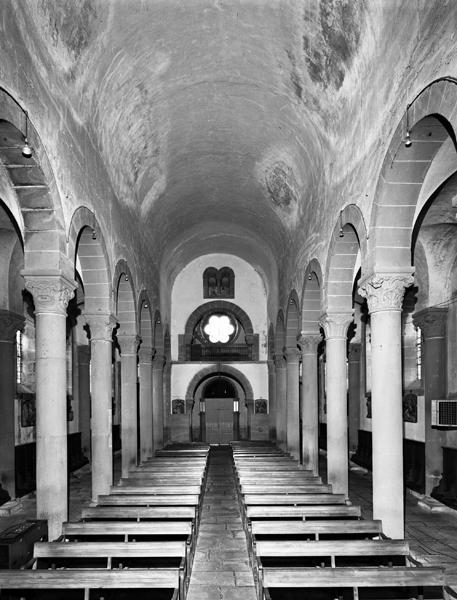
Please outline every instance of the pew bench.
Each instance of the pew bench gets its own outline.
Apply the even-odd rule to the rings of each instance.
[[[377,538],[382,537],[382,524],[380,520],[314,520],[309,521],[285,520],[254,520],[249,523],[249,535],[254,540],[290,538],[296,538],[320,540],[337,539],[358,539]]]
[[[307,484],[300,483],[294,484],[276,484],[274,479],[271,481],[267,481],[262,484],[240,484],[240,490],[242,494],[248,495],[252,494],[261,495],[282,494],[286,495],[295,494],[332,494],[332,486],[325,484],[315,484],[311,483]]]
[[[198,507],[200,503],[200,494],[156,494],[120,493],[116,493],[98,496],[98,506],[187,506],[194,506]]]
[[[201,486],[204,480],[203,475],[189,475],[183,476],[179,473],[159,472],[148,472],[135,471],[129,473],[128,477],[119,479],[119,485],[127,485],[131,484],[150,485],[174,484],[175,483],[181,485],[197,485]]]
[[[257,519],[265,520],[266,519],[295,519],[299,520],[320,519],[361,519],[361,510],[360,506],[354,505],[345,505],[307,505],[293,506],[287,505],[277,506],[259,505],[245,506],[242,512],[246,525],[250,521]]]
[[[147,484],[141,485],[134,482],[127,483],[117,486],[111,486],[110,490],[110,494],[119,495],[127,494],[128,495],[134,494],[155,495],[177,495],[177,494],[185,496],[190,495],[200,495],[201,491],[200,485],[173,485],[166,483],[161,485]]]
[[[264,473],[266,477],[270,473],[276,474],[280,472],[281,476],[284,473],[290,472],[313,476],[312,470],[300,469],[295,462],[290,462],[291,463],[265,464],[256,463],[245,465],[235,465],[236,472],[240,475],[253,475],[260,473]]]
[[[159,568],[155,569],[118,569],[114,570],[102,569],[33,570],[0,570],[0,594],[2,598],[22,598],[26,600],[86,600],[104,597],[104,590],[124,590],[122,598],[127,598],[126,592],[130,589],[132,600],[144,600],[152,598],[156,600],[185,600],[185,589],[183,571],[178,568]],[[150,590],[154,590],[153,596]]]
[[[252,548],[258,566],[280,566],[286,564],[290,567],[294,566],[330,568],[340,567],[383,566],[412,566],[408,560],[409,550],[409,544],[403,540],[377,539],[379,540],[333,540],[317,541],[295,540],[270,540],[254,541]]]
[[[246,507],[252,505],[271,505],[275,506],[286,505],[291,505],[295,506],[304,505],[347,505],[345,494],[318,493],[292,493],[288,494],[274,493],[267,493],[263,494],[257,493],[247,493],[243,495],[243,501]]]
[[[259,476],[258,472],[254,477],[251,473],[247,475],[243,474],[238,474],[238,480],[240,484],[261,485],[265,485],[265,483],[276,485],[307,484],[322,484],[322,480],[319,476],[305,475],[299,472],[281,472],[278,474],[273,471],[268,477],[266,473],[264,478]]]
[[[346,600],[384,600],[420,598],[425,600],[431,598],[443,598],[444,570],[436,567],[361,567],[357,568],[339,567],[329,569],[303,568],[279,568],[259,567],[258,596],[259,600],[303,600],[332,600],[337,597]]]
[[[172,521],[179,520],[193,520],[196,528],[198,526],[197,515],[197,508],[194,506],[151,506],[147,507],[141,506],[101,506],[96,506],[83,508],[81,516],[83,520],[127,520],[132,519],[136,521],[149,520],[168,520]]]
[[[67,541],[104,541],[115,540],[127,542],[132,541],[148,541],[163,537],[170,538],[175,538],[184,540],[192,547],[194,540],[194,528],[192,520],[180,521],[163,520],[161,521],[146,521],[141,523],[129,521],[113,521],[109,522],[93,521],[65,522],[62,527],[62,540]]]

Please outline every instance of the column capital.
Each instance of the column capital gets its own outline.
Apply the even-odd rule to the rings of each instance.
[[[139,361],[139,363],[144,364],[152,364],[153,357],[152,356],[153,352],[152,347],[148,346],[144,346],[142,344],[138,351]]]
[[[299,362],[300,354],[301,354],[299,349],[295,346],[293,347],[284,347],[283,352],[284,350],[284,355],[288,364],[294,363],[298,363]]]
[[[300,350],[302,355],[313,355],[317,354],[317,350],[318,346],[322,339],[322,336],[318,333],[307,333],[303,331],[297,336],[297,344]]]
[[[273,357],[273,361],[276,368],[276,369],[280,369],[285,367],[286,362],[285,358],[283,354],[274,354]]]
[[[0,309],[0,341],[11,342],[15,342],[16,332],[23,329],[25,321],[25,317],[17,313],[8,310]]]
[[[60,274],[53,275],[45,274],[23,274],[25,281],[25,287],[33,296],[35,307],[35,313],[50,313],[66,315],[67,308],[69,301],[73,296],[78,283]]]
[[[121,359],[123,354],[124,356],[129,355],[136,355],[140,341],[139,335],[134,334],[124,335],[126,334],[119,335],[118,333],[117,338],[121,352]]]
[[[412,274],[404,273],[375,273],[363,279],[360,283],[358,291],[361,296],[367,299],[368,307],[370,313],[382,311],[401,311],[405,290],[415,282]]]
[[[447,308],[440,308],[430,307],[417,312],[413,316],[413,322],[416,327],[420,327],[424,339],[439,338],[444,338],[446,334],[447,316]]]
[[[113,314],[86,314],[85,315],[86,322],[90,329],[91,341],[112,341],[112,333],[117,325],[117,321]]]
[[[319,324],[324,330],[326,340],[331,339],[342,339],[346,340],[348,327],[353,322],[353,312],[348,313],[327,313],[322,315],[319,320]]]

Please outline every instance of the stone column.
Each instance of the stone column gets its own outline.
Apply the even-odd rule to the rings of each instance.
[[[302,359],[302,384],[301,389],[302,411],[302,449],[303,465],[306,470],[312,470],[317,476],[318,472],[318,463],[319,451],[318,444],[319,422],[318,381],[318,364],[317,349],[321,339],[320,334],[303,333],[298,340],[298,344],[301,351]]]
[[[268,393],[269,431],[269,440],[275,442],[276,440],[276,381],[275,364],[273,360],[267,360],[268,372]]]
[[[164,439],[163,398],[163,369],[165,362],[165,357],[161,354],[157,354],[153,357],[152,364],[152,376],[153,398],[153,447],[155,451],[163,448]]]
[[[13,499],[16,495],[15,478],[15,408],[16,386],[16,332],[23,329],[25,318],[18,314],[5,310],[0,309],[0,431],[0,481]]]
[[[429,496],[434,487],[438,485],[442,474],[443,464],[441,431],[431,428],[431,404],[433,399],[446,399],[446,375],[447,371],[446,358],[446,347],[447,343],[446,336],[447,308],[428,308],[417,312],[414,316],[414,324],[421,328],[423,345],[422,350],[422,377],[424,384],[425,408],[425,493]]]
[[[286,410],[287,417],[287,450],[296,460],[300,461],[300,445],[299,406],[299,359],[300,353],[297,347],[287,347],[285,351],[287,375],[286,391],[287,411]]]
[[[152,430],[153,426],[152,397],[152,347],[141,346],[139,353],[139,408],[140,416],[139,420],[140,430],[140,460],[143,461],[152,456],[153,450],[153,437]]]
[[[356,451],[358,444],[358,435],[360,416],[360,367],[361,347],[360,343],[354,342],[349,344],[348,361],[348,405],[349,445],[349,451]]]
[[[373,518],[382,520],[384,533],[391,538],[404,538],[403,463],[402,371],[401,346],[401,309],[405,288],[413,283],[413,276],[405,274],[375,274],[360,282],[359,293],[367,299],[371,320],[372,441],[373,445]]]
[[[68,519],[67,413],[66,390],[66,320],[68,303],[76,287],[76,283],[62,276],[41,276],[25,275],[25,287],[33,294],[35,309],[36,333],[36,474],[37,519],[48,519],[48,534],[50,542],[61,535],[62,523]]]
[[[344,313],[328,313],[320,319],[320,325],[324,330],[326,338],[326,386],[327,408],[327,459],[328,483],[332,484],[333,492],[348,495],[348,431],[347,408],[347,331],[352,319],[352,315]]]
[[[90,347],[87,345],[79,345],[77,350],[78,356],[77,365],[78,363],[79,397],[79,422],[81,434],[81,442],[82,452],[89,460],[91,457],[91,409],[90,386]]]
[[[287,385],[286,370],[286,362],[284,356],[276,354],[274,356],[274,361],[276,373],[276,428],[277,442],[278,446],[285,450],[286,449],[287,431],[287,418],[286,389]]]
[[[137,352],[139,341],[138,335],[117,335],[121,353],[121,428],[122,450],[122,477],[129,477],[129,471],[137,465],[137,452],[138,434],[137,419],[138,415],[137,404]]]
[[[113,481],[112,432],[112,332],[116,325],[116,319],[111,315],[86,315],[86,321],[90,328],[91,338],[90,342],[91,360],[91,368],[90,372],[91,380],[91,432],[92,500],[96,502],[100,494],[108,494]]]

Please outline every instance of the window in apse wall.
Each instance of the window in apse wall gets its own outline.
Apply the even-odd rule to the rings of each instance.
[[[235,276],[233,270],[229,267],[223,267],[219,269],[212,267],[208,267],[203,274],[203,298],[234,298],[235,294]]]

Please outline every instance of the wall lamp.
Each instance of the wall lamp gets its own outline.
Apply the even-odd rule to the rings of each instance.
[[[406,131],[404,144],[408,149],[412,144],[412,142],[410,137],[409,122],[409,112],[410,104],[408,104],[406,108]]]
[[[21,150],[22,154],[25,158],[31,158],[33,154],[31,147],[29,146],[28,139],[28,112],[24,110],[25,118],[25,128],[24,145]]]

